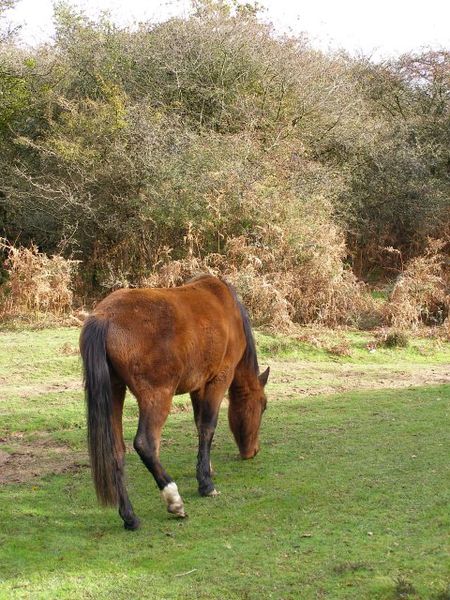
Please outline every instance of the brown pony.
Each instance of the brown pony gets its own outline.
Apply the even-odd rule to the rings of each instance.
[[[253,336],[248,315],[232,288],[220,279],[205,274],[178,288],[164,289],[124,289],[114,292],[100,302],[83,326],[80,341],[87,407],[88,439],[92,473],[98,499],[104,505],[117,505],[126,529],[136,529],[139,525],[125,488],[123,467],[125,448],[122,429],[122,410],[127,386],[137,400],[139,408],[139,423],[133,446],[157,483],[169,512],[181,517],[185,516],[184,506],[176,484],[162,467],[159,456],[161,431],[169,413],[173,394],[190,393],[199,440],[197,470],[199,493],[203,496],[217,495],[211,476],[210,450],[223,395],[229,390],[229,423],[243,459],[253,458],[259,450],[259,432],[262,414],[266,406],[264,387],[268,379],[269,369],[260,375]]]

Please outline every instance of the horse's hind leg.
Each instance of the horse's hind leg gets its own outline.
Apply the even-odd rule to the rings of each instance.
[[[124,469],[125,445],[123,436],[122,419],[123,408],[126,390],[125,385],[114,376],[112,376],[112,398],[113,402],[112,411],[112,417],[113,429],[116,443],[117,461],[116,481],[119,503],[119,513],[124,522],[124,528],[131,530],[136,530],[139,526],[139,521],[134,513],[133,508],[129,499],[124,480]]]
[[[217,383],[212,382],[206,386],[204,390],[191,393],[191,398],[194,411],[194,415],[199,437],[197,467],[196,471],[199,488],[199,494],[203,496],[214,496],[218,494],[212,480],[212,470],[210,458],[210,454],[211,446],[217,423],[220,405],[227,387],[222,381]]]
[[[134,446],[141,459],[154,478],[169,512],[179,517],[186,517],[183,502],[176,484],[164,469],[161,464],[159,456],[161,432],[170,410],[172,394],[162,390],[151,390],[138,394],[139,414],[139,421],[138,430],[134,442]]]

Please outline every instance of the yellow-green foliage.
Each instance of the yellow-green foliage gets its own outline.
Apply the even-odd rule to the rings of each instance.
[[[84,293],[97,294],[120,285],[137,285],[146,278],[164,277],[163,270],[169,268],[168,282],[181,279],[178,268],[187,276],[186,264],[196,260],[199,268],[213,268],[234,280],[259,323],[283,329],[293,322],[375,324],[383,317],[358,280],[397,272],[399,255],[409,260],[424,252],[427,236],[443,237],[448,224],[447,127],[449,108],[448,51],[428,52],[377,65],[367,60],[316,52],[305,39],[275,36],[271,27],[259,19],[258,10],[223,1],[196,2],[191,15],[127,29],[115,26],[104,16],[95,22],[66,5],[57,5],[55,45],[25,51],[11,44],[0,46],[0,59],[7,65],[8,76],[0,71],[0,86],[13,110],[5,109],[5,127],[0,129],[0,205],[4,237],[28,247],[32,241],[49,256],[59,249],[82,260]],[[385,247],[393,247],[399,254],[386,254]]]

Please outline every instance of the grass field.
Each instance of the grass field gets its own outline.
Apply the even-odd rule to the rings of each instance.
[[[196,435],[186,397],[179,397],[165,429],[162,450],[163,463],[179,485],[190,518],[180,521],[169,517],[160,501],[156,486],[134,452],[127,454],[128,489],[143,528],[135,532],[124,531],[115,510],[97,507],[85,451],[84,407],[80,385],[76,328],[0,333],[0,599],[25,598],[278,599],[450,599],[450,407],[449,345],[421,339],[404,349],[367,351],[368,335],[357,333],[346,334],[351,356],[340,356],[291,339],[259,335],[260,363],[272,366],[272,380],[268,383],[269,407],[264,417],[261,437],[262,451],[253,461],[239,461],[223,409],[212,454],[219,498],[199,498],[195,479]],[[130,447],[137,421],[135,401],[130,397],[126,401],[125,428]]]

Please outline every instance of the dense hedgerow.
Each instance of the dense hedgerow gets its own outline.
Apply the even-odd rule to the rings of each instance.
[[[384,313],[372,301],[361,279],[388,276],[403,269],[398,260],[420,260],[430,236],[443,239],[449,222],[449,53],[445,51],[411,54],[383,64],[315,51],[304,38],[280,37],[249,5],[236,6],[221,0],[195,3],[190,16],[128,29],[117,27],[104,17],[95,22],[65,4],[57,5],[55,43],[25,51],[10,35],[0,38],[0,203],[1,235],[16,246],[38,248],[40,253],[80,259],[77,295],[94,296],[119,286],[150,282],[174,285],[196,271],[212,269],[233,281],[259,324],[285,330],[294,322],[373,326],[383,321],[398,326],[415,321],[412,315],[400,318],[393,307]],[[397,285],[391,305],[407,306]]]

